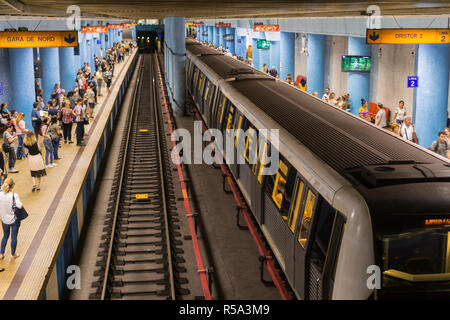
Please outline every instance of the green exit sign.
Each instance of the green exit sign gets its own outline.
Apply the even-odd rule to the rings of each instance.
[[[268,40],[258,40],[257,43],[257,48],[260,49],[270,49],[270,41]]]

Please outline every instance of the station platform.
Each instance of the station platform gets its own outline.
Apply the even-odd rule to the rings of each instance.
[[[85,147],[78,147],[74,144],[63,144],[59,151],[61,159],[56,167],[46,169],[47,174],[42,180],[40,192],[32,192],[32,182],[27,159],[17,161],[16,168],[21,172],[9,175],[16,182],[14,192],[18,193],[29,215],[22,223],[18,235],[17,253],[21,256],[15,260],[10,253],[10,239],[6,248],[4,260],[0,261],[0,267],[5,269],[0,275],[0,298],[9,300],[40,299],[60,299],[66,284],[67,271],[76,252],[78,240],[82,230],[88,204],[93,192],[97,175],[102,166],[103,157],[118,115],[121,103],[138,57],[137,49],[134,49],[129,56],[125,56],[124,62],[116,65],[110,93],[105,87],[94,112],[94,117],[84,129],[88,136],[84,139]],[[42,137],[39,141],[43,151]]]

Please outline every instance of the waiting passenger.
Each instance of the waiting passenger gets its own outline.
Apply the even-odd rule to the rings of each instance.
[[[58,165],[54,162],[54,151],[52,141],[52,139],[49,128],[50,118],[46,117],[45,117],[43,121],[43,124],[41,128],[42,132],[43,139],[43,143],[46,151],[45,160],[45,168],[51,168]],[[50,157],[50,162],[49,160]]]
[[[263,64],[262,71],[265,73],[269,73],[269,72],[268,68],[266,64]]]
[[[450,128],[448,127],[447,126],[444,130],[446,134],[445,141],[446,139],[447,143],[450,143]]]
[[[446,135],[445,131],[439,131],[438,136],[438,140],[434,141],[431,146],[431,150],[437,153],[446,158],[450,158],[450,146],[445,139]]]
[[[4,133],[3,134],[3,150],[8,156],[9,173],[17,173],[20,171],[16,169],[15,170],[16,156],[16,151],[18,147],[18,138],[16,134],[13,130],[13,126],[10,124],[8,124]]]
[[[418,143],[417,135],[416,134],[414,125],[411,122],[411,118],[410,116],[406,116],[400,130],[400,135],[405,139],[412,142],[417,143]]]
[[[12,192],[15,185],[14,179],[8,177],[2,185],[0,195],[0,212],[2,224],[3,234],[3,238],[1,243],[0,256],[0,260],[4,259],[4,255],[6,247],[8,240],[11,235],[11,254],[15,259],[19,257],[19,254],[16,254],[18,232],[20,227],[20,221],[16,217],[12,208],[14,203],[17,208],[23,208],[20,198],[18,194]]]
[[[56,116],[54,116],[50,118],[50,124],[48,130],[52,139],[52,143],[54,156],[54,160],[61,160],[61,157],[59,157],[58,152],[60,141],[61,136],[62,138],[62,132],[61,127],[58,123],[58,120]]]
[[[19,160],[25,157],[26,157],[24,145],[24,139],[25,135],[28,130],[26,128],[26,124],[24,120],[23,120],[25,116],[24,113],[20,113],[18,117],[16,119],[16,133],[18,137],[18,147],[16,157]]]
[[[300,81],[299,86],[300,89],[304,91],[306,91],[306,81],[303,77]]]
[[[291,85],[295,84],[294,83],[293,79],[292,78],[291,74],[288,74],[285,80],[285,82]]]
[[[331,92],[328,99],[328,103],[334,106],[336,106],[336,102],[337,104],[335,97],[335,93],[333,92]]]
[[[46,175],[44,164],[38,144],[35,136],[32,131],[28,131],[25,136],[24,143],[25,147],[28,151],[28,156],[27,156],[32,178],[33,184],[32,192],[39,191],[40,189],[41,177]]]
[[[34,103],[33,104],[33,109],[31,114],[32,122],[32,126],[34,130],[35,136],[36,134],[36,139],[38,139],[40,128],[42,121],[40,117],[39,108],[39,104],[40,103],[36,102]]]
[[[313,94],[312,95],[316,97],[318,97],[318,93],[319,92],[315,91],[311,93]]]
[[[375,119],[375,125],[381,128],[385,128],[387,125],[386,116],[386,112],[384,109],[382,104],[380,103],[378,103],[378,112]]]
[[[399,101],[399,106],[396,110],[394,116],[395,122],[399,124],[399,125],[403,125],[402,124],[406,116],[406,111],[404,107],[404,101],[402,100]]]
[[[367,107],[367,101],[365,99],[361,99],[361,107],[359,109],[359,117],[365,120],[370,122],[370,116],[369,111]]]
[[[395,135],[400,136],[400,127],[398,123],[393,123],[391,126],[392,131]]]
[[[276,78],[278,78],[278,73],[275,67],[276,66],[272,66],[272,68],[269,72],[270,75]]]
[[[323,100],[327,102],[328,102],[330,92],[330,88],[326,87],[328,88],[325,88],[325,93],[323,94],[322,99]]]

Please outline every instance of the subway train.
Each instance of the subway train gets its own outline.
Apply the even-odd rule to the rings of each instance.
[[[227,164],[295,294],[300,299],[387,299],[450,298],[450,163],[439,155],[407,141],[352,114],[334,107],[307,93],[259,71],[250,66],[191,39],[186,39],[186,84],[188,95],[200,113],[206,126],[224,132],[228,129],[241,129],[250,133],[245,138],[247,142],[263,129],[279,129],[279,160],[278,171],[272,175],[261,175],[262,169],[266,165],[260,156],[272,148],[270,135],[257,151],[259,161],[250,161],[245,147],[245,163],[241,164],[231,161]],[[219,150],[226,157],[225,151]]]
[[[160,43],[163,43],[164,39],[163,32],[159,30],[154,30],[150,31],[146,30],[140,31],[139,29],[136,33],[137,45],[138,45],[139,53],[153,53],[159,49]]]

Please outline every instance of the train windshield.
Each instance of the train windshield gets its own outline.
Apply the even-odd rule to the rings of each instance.
[[[404,289],[416,291],[425,291],[429,292],[441,287],[448,287],[450,280],[450,225],[444,226],[437,226],[412,232],[405,232],[401,234],[386,236],[379,240],[382,257],[381,263],[383,264],[382,272],[383,272],[382,288],[388,290],[403,291]]]

